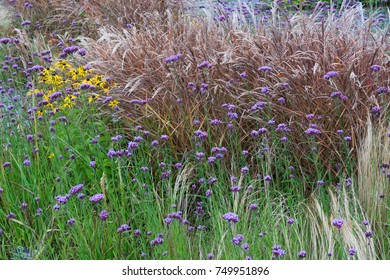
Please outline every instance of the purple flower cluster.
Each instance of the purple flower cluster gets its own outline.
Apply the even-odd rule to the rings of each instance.
[[[182,54],[181,53],[177,53],[179,54],[168,56],[170,57],[165,58],[165,63],[168,63],[166,64],[178,61],[182,56]]]
[[[227,222],[231,222],[236,223],[238,222],[238,215],[234,213],[230,212],[227,213],[222,216]]]
[[[124,224],[120,226],[117,230],[118,233],[122,233],[130,230],[130,226],[126,224]]]
[[[280,245],[276,245],[272,247],[272,251],[273,255],[277,258],[280,258],[284,256],[285,254],[285,249],[284,251]]]
[[[90,197],[89,200],[94,203],[97,203],[101,201],[104,197],[104,195],[99,193],[100,194],[96,194]]]
[[[332,220],[332,225],[338,228],[338,229],[342,229],[341,228],[343,225],[345,221],[344,220],[340,218],[335,218],[337,219]]]
[[[244,238],[245,237],[241,234],[237,234],[232,240],[232,243],[236,245],[240,245]]]

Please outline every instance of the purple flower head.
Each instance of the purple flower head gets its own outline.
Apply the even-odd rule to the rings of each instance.
[[[252,204],[250,204],[249,208],[252,210],[257,210],[258,209],[258,205],[254,203]]]
[[[91,196],[89,200],[94,203],[97,203],[101,201],[104,197],[104,195],[102,194],[96,194],[92,196]]]
[[[75,195],[81,191],[83,187],[83,184],[79,184],[71,188],[70,193],[70,194]]]
[[[73,218],[72,218],[68,220],[67,223],[69,225],[73,225],[74,224],[76,220]]]
[[[207,256],[207,257],[209,260],[213,259],[214,255],[215,254],[209,253]],[[0,230],[1,230],[1,229],[0,228]],[[1,235],[1,234],[0,233],[0,235]]]
[[[126,231],[130,230],[130,226],[126,224],[124,224],[120,226],[117,230],[118,233],[122,233]]]
[[[369,68],[373,71],[376,72],[380,71],[381,67],[380,65],[375,65],[377,64],[373,65]]]
[[[365,236],[368,238],[372,238],[373,234],[372,231],[368,230],[365,232]]]
[[[58,204],[65,204],[67,203],[69,198],[66,196],[59,196],[61,195],[55,197],[55,198]]]
[[[102,210],[99,215],[99,217],[102,221],[106,221],[109,215],[109,214],[106,210]]]
[[[258,67],[258,71],[265,72],[274,70],[269,66],[263,66],[259,68]]]
[[[241,78],[247,78],[248,76],[249,75],[245,72],[243,72],[239,74]]]
[[[85,194],[81,193],[79,193],[77,197],[80,199],[84,199],[85,198]]]
[[[332,220],[332,225],[338,228],[338,229],[342,229],[341,228],[343,225],[345,221],[343,219],[339,218]]]
[[[306,257],[306,251],[301,251],[298,253],[298,257],[302,259]]]
[[[249,250],[249,244],[247,243],[243,243],[241,247],[242,249],[246,251]]]
[[[243,174],[247,174],[249,172],[249,168],[247,166],[243,166],[245,167],[241,168],[241,173]]]
[[[258,102],[251,107],[252,112],[253,111],[260,110],[264,109],[267,104],[268,103],[260,101]]]
[[[200,130],[198,130],[194,132],[196,136],[199,136],[197,137],[201,140],[204,139],[208,137],[208,133]]]
[[[294,224],[295,220],[292,218],[288,218],[287,223],[290,225]]]
[[[329,71],[331,72],[327,72],[323,77],[325,79],[330,79],[338,75],[338,72],[334,71]]]
[[[352,248],[348,250],[348,254],[351,256],[354,256],[356,254],[356,250],[353,248]]]
[[[53,206],[53,210],[56,211],[58,211],[60,209],[60,205],[57,204]]]
[[[238,245],[240,245],[244,238],[245,237],[241,234],[238,234],[237,236],[232,239],[233,244]]]
[[[380,86],[376,91],[377,95],[378,94],[388,93],[389,92],[389,88],[384,86]]]
[[[5,163],[1,166],[4,168],[6,168],[10,166],[12,164],[9,162],[3,162]]]
[[[309,136],[316,135],[322,134],[320,133],[322,132],[318,129],[314,128],[307,128],[309,129],[305,130],[305,134]]]
[[[238,215],[234,213],[230,212],[227,213],[222,216],[227,222],[231,222],[236,223],[238,222]]]
[[[0,236],[4,234],[3,230],[0,228]]]
[[[168,56],[170,57],[165,58],[165,63],[170,63],[178,61],[182,56],[182,54],[178,53],[179,54]]]
[[[180,163],[176,163],[174,166],[175,168],[179,170],[180,169],[181,169],[183,165],[181,164],[183,163],[178,162]]]
[[[207,61],[203,61],[203,62],[197,65],[198,70],[199,69],[206,68],[210,68],[213,66]]]
[[[320,186],[324,185],[324,181],[322,180],[318,180],[317,183],[318,186]]]
[[[275,257],[280,258],[284,256],[285,254],[285,250],[282,249],[280,245],[275,245],[274,247],[273,245],[272,251]]]
[[[16,218],[16,214],[12,212],[10,212],[10,213],[6,215],[6,219],[8,220],[15,219]]]
[[[22,26],[26,26],[31,24],[31,21],[26,20],[21,23]]]
[[[23,211],[23,210],[27,209],[27,205],[28,206],[26,202],[23,202],[19,208]]]
[[[363,220],[363,222],[362,223],[367,226],[369,223],[369,221],[367,220]]]

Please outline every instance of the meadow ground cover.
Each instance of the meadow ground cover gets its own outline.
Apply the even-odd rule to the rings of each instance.
[[[363,6],[358,2],[279,2],[246,1],[210,3],[206,6],[188,1],[107,1],[114,9],[108,9],[98,1],[0,1],[0,145],[0,259],[316,259],[389,259],[389,222],[390,142],[389,103],[390,81],[390,43],[388,14],[374,9],[376,2]]]

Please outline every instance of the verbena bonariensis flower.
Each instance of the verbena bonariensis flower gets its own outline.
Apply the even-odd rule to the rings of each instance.
[[[26,202],[23,202],[19,208],[22,210],[28,209],[27,208],[28,206]]]
[[[298,253],[298,257],[302,259],[306,257],[306,251],[301,251]]]
[[[318,129],[314,128],[309,127],[311,128],[307,128],[309,129],[305,130],[305,134],[309,136],[316,135],[322,134],[320,133],[322,132]]]
[[[249,208],[252,210],[257,210],[258,209],[258,205],[254,203],[252,204],[250,204]]]
[[[214,255],[215,254],[210,253],[208,255],[207,253],[207,257],[209,260],[213,259]],[[1,230],[1,229],[0,228],[0,230]],[[0,233],[0,235],[1,235],[1,234]]]
[[[325,184],[323,180],[318,180],[317,183],[318,186],[321,186]]]
[[[260,101],[256,103],[251,107],[252,112],[253,111],[260,110],[264,109],[267,104],[268,103]]]
[[[244,238],[245,237],[241,234],[237,234],[237,236],[232,239],[232,243],[236,245],[240,245]]]
[[[367,226],[369,223],[369,221],[367,220],[363,220],[363,222],[362,223]]]
[[[343,225],[345,221],[344,220],[340,218],[335,218],[337,219],[332,220],[332,225],[338,228],[338,229],[342,229],[341,228]]]
[[[369,230],[365,232],[365,236],[368,238],[372,238],[373,234],[372,231]]]
[[[290,225],[294,224],[295,220],[292,218],[288,218],[287,223]]]
[[[196,136],[199,136],[197,137],[201,140],[204,139],[208,137],[208,133],[200,130],[198,130],[194,132]]]
[[[356,254],[356,250],[353,248],[352,248],[348,250],[348,254],[351,256],[354,256]]]
[[[238,222],[238,215],[234,213],[230,212],[227,213],[222,216],[226,221],[236,223]]]
[[[162,244],[164,240],[163,237],[164,236],[160,233],[155,239],[150,242],[151,245],[154,246],[160,244]]]
[[[249,244],[247,243],[243,243],[241,246],[242,249],[246,251],[249,250]]]
[[[259,71],[265,72],[274,70],[271,68],[273,67],[267,66],[261,66],[263,67],[259,67],[258,70]]]
[[[69,225],[73,225],[74,224],[76,220],[73,218],[72,218],[68,220],[67,223]]]
[[[182,56],[182,54],[181,53],[177,53],[179,54],[168,56],[170,57],[165,58],[165,63],[170,63],[178,61]]]
[[[83,184],[79,184],[71,188],[70,193],[70,194],[75,195],[81,191],[84,185]]]
[[[323,77],[325,79],[330,79],[337,76],[338,74],[338,72],[336,71],[330,71],[326,73]]]
[[[3,230],[0,228],[0,236],[4,234]]]
[[[109,214],[106,210],[102,210],[99,215],[99,217],[102,221],[106,221],[109,215]]]
[[[285,255],[285,250],[282,249],[280,245],[275,245],[274,247],[273,245],[272,251],[275,257],[281,258],[282,257]]]
[[[59,196],[61,195],[55,197],[55,198],[58,204],[66,204],[68,201],[69,197],[67,196]]]
[[[213,66],[207,61],[203,61],[203,62],[197,65],[198,70],[199,69],[206,68],[210,68]]]
[[[371,66],[370,69],[375,72],[376,72],[380,71],[381,67],[382,66],[378,65],[375,64]]]
[[[11,166],[11,163],[9,162],[3,162],[5,163],[1,166],[4,168],[8,168],[7,167]]]
[[[16,214],[12,212],[10,212],[10,213],[6,215],[6,219],[11,220],[11,219],[15,219],[16,218]]]
[[[96,195],[91,196],[89,200],[92,202],[97,203],[101,201],[104,197],[104,195],[102,194],[94,194]]]
[[[130,226],[126,224],[124,224],[120,226],[117,230],[118,233],[122,233],[127,231],[130,230]]]

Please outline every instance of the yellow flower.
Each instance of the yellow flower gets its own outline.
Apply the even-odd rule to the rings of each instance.
[[[63,71],[69,68],[71,68],[71,67],[66,60],[61,60],[61,61],[54,63],[54,66],[59,69]]]
[[[54,153],[51,153],[48,157],[48,159],[50,159],[54,157]]]
[[[77,73],[78,77],[83,78],[85,77],[87,72],[83,66],[81,66],[77,69]]]
[[[121,103],[117,100],[113,100],[111,101],[110,101],[108,105],[113,108],[119,105]]]

